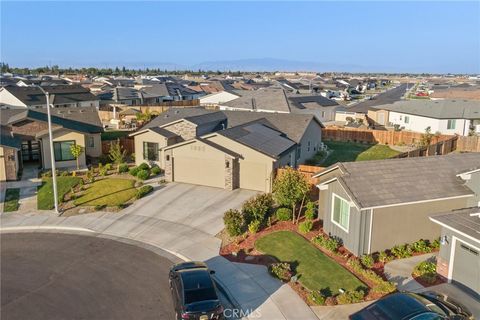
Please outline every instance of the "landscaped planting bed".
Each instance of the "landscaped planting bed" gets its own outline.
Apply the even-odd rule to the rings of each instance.
[[[109,178],[96,181],[86,188],[85,192],[80,197],[74,201],[74,205],[89,206],[104,206],[109,207],[118,206],[126,203],[131,199],[135,197],[137,190],[135,187],[135,180],[130,179],[110,178]]]
[[[11,189],[6,189],[5,193],[5,197],[3,211],[6,212],[10,212],[17,211],[19,207],[19,203],[20,189],[16,188],[9,188]]]
[[[52,178],[44,178],[42,186],[39,187],[37,195],[37,206],[39,210],[50,210],[54,208],[53,185]],[[57,182],[57,191],[59,202],[63,201],[65,195],[78,185],[82,179],[80,177],[66,176],[60,176],[56,178]]]

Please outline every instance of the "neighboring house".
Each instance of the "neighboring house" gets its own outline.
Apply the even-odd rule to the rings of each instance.
[[[289,94],[287,97],[290,104],[291,109],[293,113],[314,114],[322,123],[326,122],[335,121],[336,112],[346,109],[335,101],[327,98],[321,95],[311,95],[293,94]]]
[[[1,109],[0,113],[2,129],[2,140],[0,144],[4,158],[4,164],[0,169],[5,168],[5,172],[1,172],[1,177],[10,180],[18,179],[18,171],[24,164],[29,163],[45,169],[51,168],[50,149],[48,137],[48,129],[46,109]],[[52,110],[52,127],[55,162],[57,168],[76,168],[76,162],[70,151],[70,145],[75,144],[85,148],[79,159],[79,166],[85,168],[88,156],[94,158],[101,156],[102,151],[100,134],[103,130],[96,108],[88,107],[71,107]]]
[[[434,213],[477,205],[480,200],[480,159],[480,153],[465,153],[440,156],[338,163],[315,175],[319,180],[319,215],[323,222],[323,229],[332,236],[340,238],[347,249],[357,256],[369,254],[391,248],[396,245],[413,242],[422,239],[434,240],[440,236],[440,228],[428,219]]]
[[[206,95],[202,97],[200,97],[200,105],[203,106],[218,106],[223,105],[223,104],[236,99],[240,96],[232,92],[226,91],[219,91],[221,92],[217,92]]]
[[[440,251],[437,257],[437,272],[449,280],[448,281],[456,284],[470,292],[480,300],[480,207],[476,206],[475,207],[465,208],[431,216],[430,220],[441,226],[441,244]]]
[[[79,85],[57,85],[55,86],[42,86],[43,89],[50,94],[50,103],[54,105],[55,108],[64,107],[94,107],[98,109],[99,105],[99,99],[95,96],[87,89]],[[44,93],[37,87],[8,86],[0,88],[0,105],[4,105],[10,108],[46,108],[46,101]]]
[[[480,134],[480,105],[478,101],[470,100],[410,100],[406,101],[399,101],[392,104],[376,106],[368,112],[368,116],[374,125],[383,126],[397,126],[402,129],[418,132],[425,132],[426,127],[430,127],[432,132],[439,132],[442,134],[455,134],[467,136],[473,131]]]
[[[278,114],[257,112],[211,111],[200,108],[172,108],[157,117],[138,131],[132,134],[135,140],[136,165],[143,162],[154,163],[165,169],[167,180],[176,181],[230,189],[241,188],[270,192],[272,188],[272,181],[276,168],[284,166],[295,166],[312,157],[320,149],[322,124],[313,115]]]

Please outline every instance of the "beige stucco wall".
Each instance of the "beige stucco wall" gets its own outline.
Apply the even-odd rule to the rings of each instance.
[[[225,188],[225,154],[222,152],[204,143],[194,141],[194,142],[179,146],[172,149],[173,167],[173,181],[190,183],[221,188]]]
[[[321,141],[322,132],[321,131],[321,127],[316,121],[312,120],[307,127],[302,138],[300,142],[301,144],[301,152],[300,157],[297,161],[298,164],[303,164],[306,160],[311,158],[318,152]],[[310,141],[310,147],[307,145]]]
[[[86,135],[87,143],[89,138],[89,137],[93,137],[94,144],[93,147],[89,147],[88,142],[85,150],[86,155],[92,157],[100,157],[102,154],[102,148],[101,135],[102,134],[98,133],[96,134],[92,134]]]
[[[388,249],[396,245],[401,244],[414,242],[420,239],[426,239],[433,240],[440,236],[440,226],[430,221],[428,217],[433,214],[466,207],[468,198],[451,199],[435,201],[413,204],[373,209],[373,214],[371,246],[371,252]]]
[[[368,110],[367,115],[368,118],[372,121],[374,125],[379,125],[384,126],[388,124],[389,115],[387,110]],[[379,122],[380,118],[379,114],[383,114],[384,118],[383,119],[383,123]]]
[[[53,141],[67,141],[74,140],[76,144],[81,146],[85,148],[85,138],[84,134],[76,132],[65,130],[60,130],[53,133]],[[48,137],[41,138],[42,165],[44,169],[51,169],[51,162],[50,149]],[[57,169],[66,168],[76,168],[77,164],[75,159],[71,161],[56,161],[55,164]],[[79,158],[79,167],[82,168],[86,166],[86,157],[84,151]]]
[[[5,163],[4,152],[4,148],[2,147],[0,147],[0,181],[6,181],[6,172]]]
[[[205,138],[242,156],[239,160],[239,187],[245,189],[256,190],[264,192],[272,192],[272,181],[275,159],[267,156],[244,145],[220,135],[216,134]]]
[[[159,150],[159,157],[159,161],[149,161],[143,159],[143,143],[145,142],[158,143],[159,149],[167,146],[167,139],[164,137],[154,132],[150,131],[145,132],[134,136],[135,154],[135,162],[137,166],[144,162],[152,165],[153,163],[157,165],[164,170],[164,156],[163,151]]]

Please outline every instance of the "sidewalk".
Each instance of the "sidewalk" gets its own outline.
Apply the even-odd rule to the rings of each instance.
[[[137,241],[163,249],[183,259],[198,260],[205,261],[216,273],[216,278],[228,291],[234,301],[240,305],[243,312],[251,314],[247,319],[266,319],[279,320],[296,319],[300,320],[317,318],[311,310],[290,287],[272,278],[263,266],[249,265],[233,263],[217,255],[221,244],[220,239],[200,230],[187,225],[161,219],[155,217],[142,215],[141,207],[137,207],[136,212],[128,214],[122,213],[96,213],[67,217],[58,217],[49,212],[45,212],[27,215],[15,213],[6,215],[2,214],[0,218],[0,232],[43,232],[54,229],[58,232],[73,232],[90,231],[97,235],[113,236]]]
[[[6,189],[11,189],[16,188],[20,189],[19,200],[19,208],[17,211],[18,213],[35,211],[37,207],[37,189],[41,184],[41,179],[38,178],[38,167],[30,165],[26,165],[23,169],[22,176],[21,180],[17,181],[11,181],[2,183],[2,187],[0,191],[2,193],[0,197],[1,202],[3,202]],[[2,212],[3,210],[3,204],[2,206]]]

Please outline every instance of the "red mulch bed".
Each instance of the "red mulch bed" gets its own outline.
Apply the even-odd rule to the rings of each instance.
[[[416,277],[412,275],[413,279],[416,281],[424,287],[428,287],[433,286],[447,282],[446,279],[438,275],[436,277],[435,281],[432,283],[430,283],[426,281],[424,281],[422,277]]]

